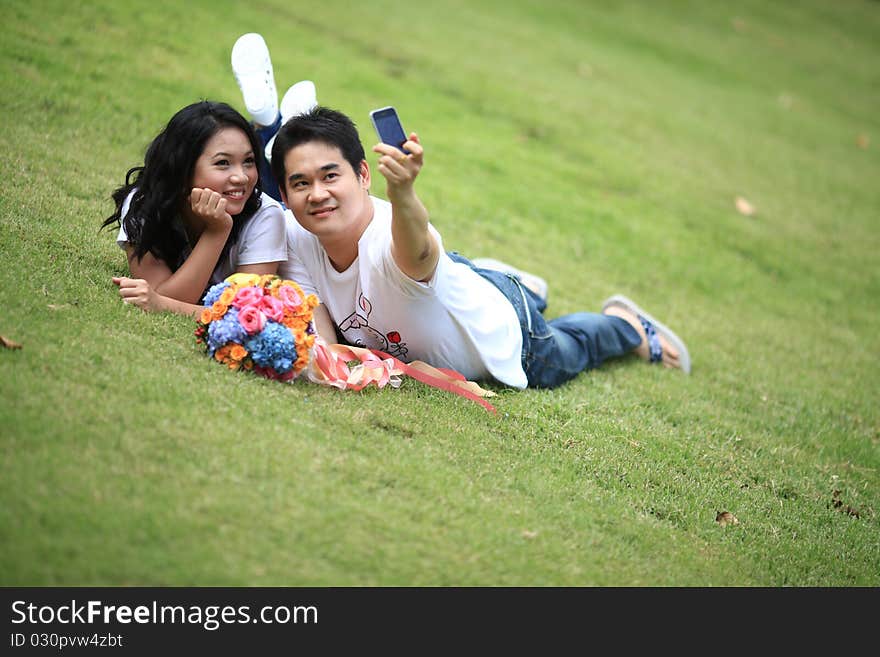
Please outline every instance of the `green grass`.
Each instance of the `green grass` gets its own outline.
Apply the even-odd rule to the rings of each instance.
[[[76,7],[60,2],[9,2],[0,47],[0,333],[24,345],[0,354],[0,585],[880,585],[880,421],[878,417],[880,306],[880,114],[880,4],[859,1],[612,3],[551,0],[541,2],[334,3],[103,2]],[[343,393],[303,383],[287,386],[225,371],[198,353],[187,318],[142,313],[119,302],[109,278],[126,270],[112,234],[96,230],[112,209],[109,195],[174,111],[202,97],[225,100],[244,110],[227,62],[233,40],[246,31],[261,31],[270,46],[280,89],[304,77],[317,81],[320,101],[353,115],[370,147],[369,109],[393,103],[427,148],[418,188],[449,249],[502,258],[544,275],[551,283],[549,315],[596,308],[612,292],[628,293],[687,339],[695,365],[690,378],[626,360],[587,373],[557,391],[498,391],[497,415],[409,380],[400,390]],[[735,212],[737,195],[757,206],[752,218]],[[733,512],[740,524],[722,528],[714,519],[719,511]]]

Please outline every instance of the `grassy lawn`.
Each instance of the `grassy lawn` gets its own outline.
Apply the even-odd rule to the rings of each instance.
[[[788,2],[583,2],[579,0],[330,3],[144,2],[7,2],[0,52],[0,334],[24,345],[20,350],[0,349],[0,585],[16,585],[764,585],[880,585],[880,418],[878,414],[880,307],[880,4],[866,0]],[[109,279],[128,270],[111,233],[97,229],[112,209],[109,195],[142,158],[145,146],[178,108],[204,97],[244,108],[228,63],[233,40],[247,31],[260,31],[271,48],[279,90],[304,77],[316,81],[320,102],[351,114],[372,146],[368,110],[393,103],[427,148],[418,188],[449,250],[504,259],[542,275],[551,283],[549,316],[599,308],[604,297],[624,292],[676,329],[689,345],[694,365],[690,378],[624,358],[554,391],[496,391],[498,415],[408,380],[401,389],[344,393],[301,382],[288,386],[225,370],[199,353],[188,318],[143,313],[120,302]],[[724,527],[715,517],[726,510],[739,520]],[[737,212],[736,198],[750,202],[754,214]]]

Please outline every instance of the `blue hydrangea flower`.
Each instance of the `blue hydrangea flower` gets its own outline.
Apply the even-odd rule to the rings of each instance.
[[[235,343],[242,344],[247,336],[238,319],[238,311],[235,307],[230,307],[221,319],[212,321],[208,326],[207,344],[211,356],[220,347],[230,342]]]
[[[260,333],[247,338],[243,344],[250,354],[254,362],[261,367],[271,367],[279,374],[283,374],[292,369],[297,356],[293,335],[288,328],[276,322],[268,320]]]
[[[202,305],[206,306],[210,306],[217,301],[218,301],[221,295],[226,288],[230,287],[230,283],[223,281],[225,282],[218,283],[214,285],[208,290],[203,299]]]

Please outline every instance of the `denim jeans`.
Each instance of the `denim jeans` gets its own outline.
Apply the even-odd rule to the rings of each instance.
[[[583,371],[597,367],[608,359],[629,353],[641,343],[640,335],[627,321],[614,316],[584,312],[567,315],[547,321],[542,314],[546,308],[546,302],[522,284],[516,276],[477,267],[466,258],[455,252],[448,252],[449,257],[454,261],[468,265],[477,273],[497,287],[513,306],[519,318],[523,341],[522,364],[530,387],[552,388],[567,382]]]
[[[255,127],[255,131],[257,135],[260,147],[259,152],[255,154],[258,164],[258,169],[262,188],[264,192],[276,200],[280,203],[282,202],[280,191],[272,173],[270,164],[264,154],[265,146],[279,130],[281,126],[281,117],[280,113],[272,126]]]

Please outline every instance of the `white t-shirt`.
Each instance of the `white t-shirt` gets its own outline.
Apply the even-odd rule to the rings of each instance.
[[[327,308],[332,319],[347,342],[384,351],[404,361],[422,360],[434,366],[453,369],[472,380],[492,378],[512,387],[526,388],[527,380],[521,364],[522,334],[516,313],[512,305],[496,287],[465,265],[452,261],[443,250],[441,236],[432,226],[428,226],[442,252],[432,280],[424,283],[411,279],[398,268],[391,254],[391,204],[371,196],[375,215],[358,242],[358,257],[346,271],[337,273],[317,238],[299,225],[288,209],[288,246],[287,261],[279,266],[279,275],[298,282],[306,293],[314,293]]]
[[[209,286],[220,282],[244,265],[283,261],[287,259],[286,232],[286,220],[282,206],[273,198],[263,192],[261,206],[253,216],[245,222],[238,235],[236,242],[231,245],[225,256],[221,258],[212,274]],[[128,245],[127,235],[121,223],[116,243],[124,250]],[[124,218],[128,211],[134,191],[124,201],[120,217]],[[192,251],[189,247],[185,247],[181,259],[188,257]],[[186,239],[182,233],[182,239]]]

